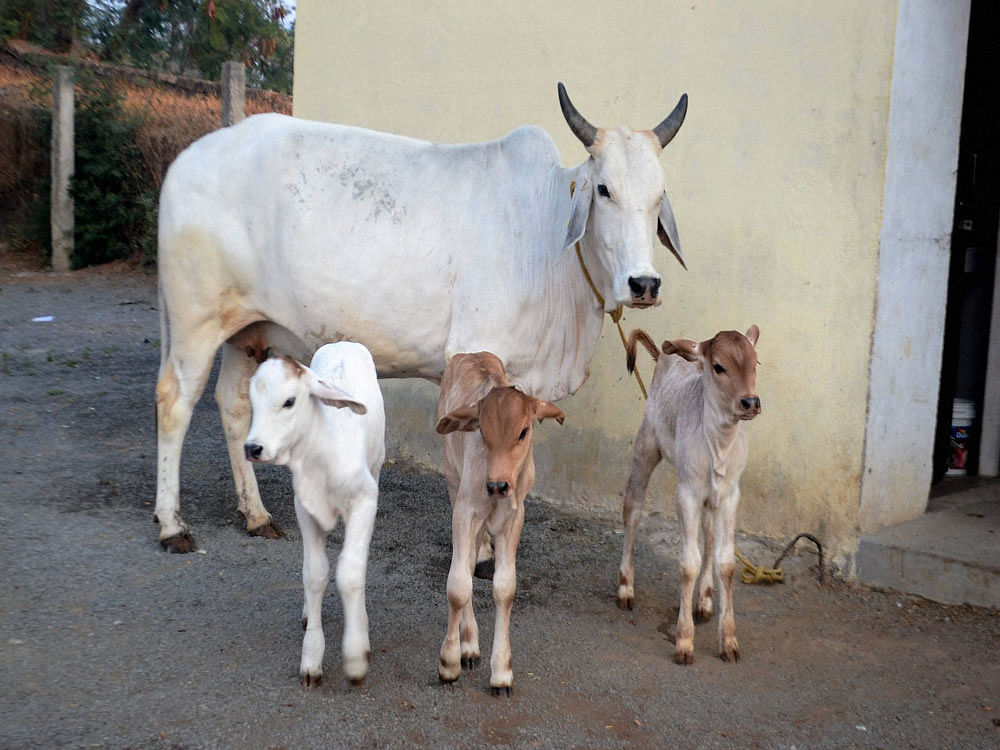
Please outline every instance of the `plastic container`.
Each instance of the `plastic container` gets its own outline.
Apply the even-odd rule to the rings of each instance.
[[[976,415],[975,402],[966,399],[954,398],[953,407],[950,444],[951,448],[946,475],[953,476],[967,475],[967,463],[970,431]]]

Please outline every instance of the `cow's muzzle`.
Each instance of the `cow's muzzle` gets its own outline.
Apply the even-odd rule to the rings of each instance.
[[[263,451],[263,446],[255,443],[247,442],[244,446],[245,457],[250,461],[259,461]]]
[[[628,279],[628,285],[632,296],[628,304],[632,307],[639,308],[643,308],[658,305],[662,302],[658,297],[658,293],[661,285],[661,279],[657,277],[649,276],[630,277]]]

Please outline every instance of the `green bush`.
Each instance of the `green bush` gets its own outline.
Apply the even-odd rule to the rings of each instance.
[[[122,97],[108,82],[85,78],[80,82],[75,115],[75,171],[70,186],[75,205],[74,251],[70,262],[76,268],[134,256],[149,259],[155,255],[156,217],[156,190],[149,172],[145,170],[137,139],[143,122],[138,116],[128,113],[122,105]]]

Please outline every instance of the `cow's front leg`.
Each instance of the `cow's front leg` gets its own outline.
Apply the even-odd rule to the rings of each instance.
[[[303,561],[302,576],[304,591],[304,603],[302,620],[304,631],[299,674],[302,687],[315,688],[322,683],[322,661],[325,648],[321,610],[322,602],[329,580],[329,562],[325,548],[326,532],[305,510],[296,495],[294,505],[303,540]]]
[[[369,490],[359,495],[349,503],[350,510],[345,519],[345,535],[343,547],[337,563],[336,581],[344,609],[344,631],[342,645],[343,672],[352,684],[359,684],[368,673],[370,648],[365,590],[367,559],[377,511],[377,485],[373,479]]]
[[[680,565],[680,586],[681,594],[678,618],[674,659],[678,664],[691,664],[694,658],[693,654],[694,626],[692,607],[692,598],[701,560],[698,544],[699,524],[702,498],[682,483],[678,486],[677,497],[677,513],[681,528]]]
[[[257,366],[256,360],[247,354],[244,348],[227,343],[223,347],[223,352],[215,394],[225,436],[236,489],[238,510],[245,517],[248,534],[275,539],[282,533],[262,504],[252,464],[245,457],[244,446],[251,422],[251,409],[248,392],[249,380]]]
[[[510,626],[510,616],[516,589],[516,554],[523,525],[524,512],[523,497],[517,504],[517,509],[505,523],[497,537],[495,550],[496,558],[496,565],[493,582],[493,597],[496,609],[494,635],[491,657],[491,670],[490,685],[493,693],[510,695],[513,685],[512,659],[509,634]]]
[[[623,503],[624,543],[618,579],[617,600],[618,607],[631,610],[635,603],[633,558],[637,528],[642,515],[642,508],[650,477],[661,457],[652,428],[648,420],[644,417],[635,440],[631,467]]]
[[[719,625],[719,656],[725,661],[738,661],[740,656],[739,644],[736,635],[733,605],[734,571],[735,567],[734,548],[735,519],[739,498],[739,488],[734,486],[728,497],[723,498],[714,514],[715,538],[714,560],[717,576],[720,584]]]
[[[478,630],[472,609],[472,571],[474,563],[473,551],[474,541],[473,526],[474,522],[472,509],[459,500],[453,511],[452,527],[453,551],[447,586],[447,594],[449,605],[448,626],[440,654],[439,677],[442,681],[452,682],[461,675],[463,657],[469,663],[479,658],[478,643]],[[468,640],[475,637],[475,644]]]

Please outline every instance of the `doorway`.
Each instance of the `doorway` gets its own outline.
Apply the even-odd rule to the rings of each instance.
[[[956,475],[974,477],[981,472],[984,404],[997,259],[998,220],[1000,203],[1000,77],[996,74],[1000,61],[1000,5],[992,0],[972,0],[970,17],[955,204],[934,455],[933,484],[949,479],[946,483],[958,489],[968,483],[951,478]],[[995,466],[995,455],[987,463]]]

